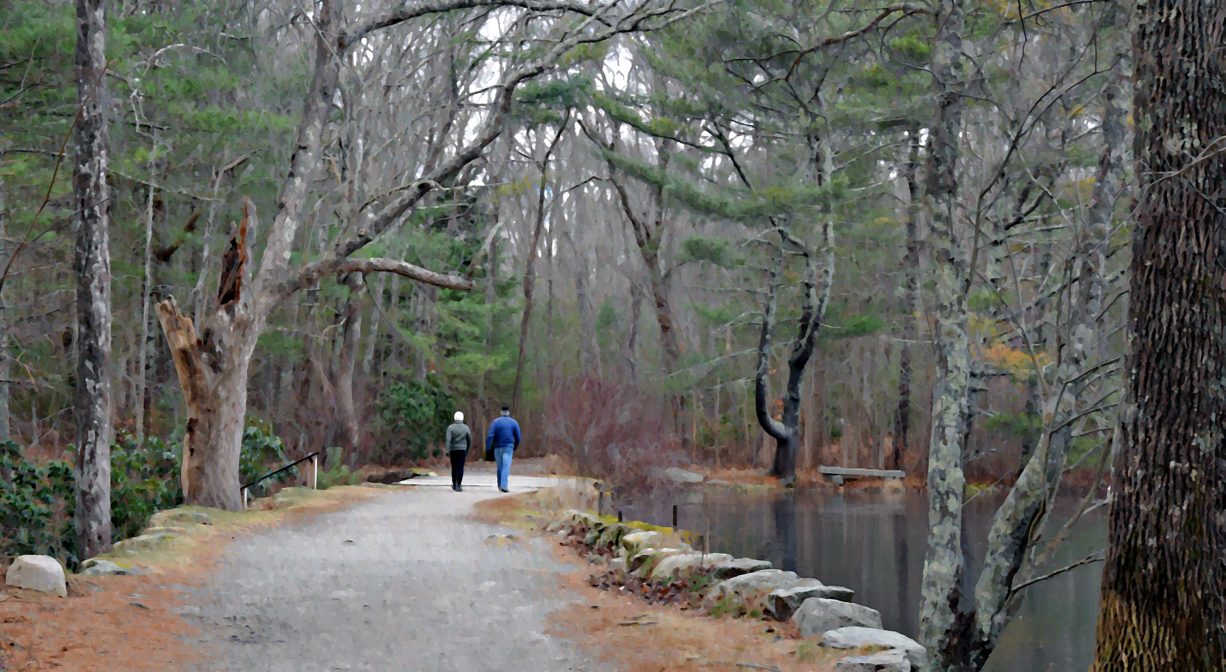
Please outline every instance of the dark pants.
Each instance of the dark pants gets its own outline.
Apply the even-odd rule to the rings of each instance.
[[[452,479],[453,487],[457,487],[461,486],[464,473],[464,466],[467,455],[467,451],[456,450],[448,452],[451,463]]]

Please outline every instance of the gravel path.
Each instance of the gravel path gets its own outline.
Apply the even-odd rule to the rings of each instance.
[[[562,570],[543,541],[520,536],[510,541],[493,535],[514,534],[511,530],[479,523],[467,518],[475,502],[498,495],[489,472],[467,474],[465,493],[455,493],[447,487],[410,487],[311,521],[244,538],[232,544],[215,579],[194,594],[183,614],[203,631],[199,643],[208,661],[196,671],[233,670],[297,671],[302,670],[440,671],[477,672],[485,670],[592,671],[602,669],[581,655],[569,641],[547,634],[547,615],[574,597],[559,588],[558,574]],[[514,491],[543,481],[511,478]]]

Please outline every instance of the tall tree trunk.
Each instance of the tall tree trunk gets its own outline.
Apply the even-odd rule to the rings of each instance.
[[[902,469],[902,456],[909,444],[912,384],[912,345],[916,338],[916,325],[920,308],[918,287],[920,243],[918,228],[918,210],[920,197],[918,179],[920,140],[919,128],[914,126],[909,131],[909,149],[904,174],[909,199],[906,211],[906,250],[902,264],[904,276],[903,299],[904,308],[902,338],[899,365],[898,400],[895,413],[891,460],[892,468]]]
[[[239,473],[239,454],[246,410],[248,364],[256,339],[248,321],[227,320],[224,313],[215,314],[215,319],[199,336],[190,318],[181,313],[172,297],[157,304],[157,312],[171,349],[175,366],[187,405],[188,417],[183,442],[181,481],[185,502],[197,505],[233,510],[241,508]]]
[[[629,370],[629,379],[633,382],[637,382],[637,358],[639,326],[641,315],[643,294],[640,288],[631,279],[630,286],[631,302],[629,331],[627,339],[627,347]]]
[[[148,186],[148,194],[146,212],[141,299],[141,320],[138,345],[138,360],[136,370],[135,413],[135,429],[137,441],[142,443],[145,435],[145,404],[149,342],[152,281],[152,250],[154,215],[154,205],[156,197],[156,173],[157,137],[154,131],[152,148],[149,161],[150,184]]]
[[[1181,0],[1158,0],[1138,4],[1134,26],[1136,142],[1135,171],[1139,184],[1133,241],[1128,328],[1131,341],[1126,407],[1122,417],[1097,636],[1096,672],[1215,670],[1226,668],[1226,457],[1222,421],[1226,411],[1226,274],[1226,114],[1226,77],[1220,52],[1226,41],[1226,4]]]
[[[364,283],[360,274],[349,274],[344,280],[350,292],[344,304],[341,336],[338,343],[339,353],[337,358],[334,387],[336,396],[337,412],[343,429],[346,448],[350,455],[354,455],[360,444],[360,425],[354,398],[354,374],[361,334],[361,315],[360,306]]]
[[[575,285],[577,310],[580,318],[579,371],[580,375],[602,378],[603,374],[591,302],[587,285],[588,279],[588,266],[585,258],[577,246],[570,231],[566,229],[561,233],[572,253],[572,269]]]
[[[77,0],[77,40],[75,57],[79,113],[75,128],[76,164],[74,174],[74,190],[77,213],[77,230],[74,259],[77,313],[75,411],[77,435],[75,528],[79,558],[88,558],[110,549],[112,533],[110,498],[110,451],[114,433],[112,421],[112,391],[110,375],[111,332],[111,278],[109,252],[108,127],[106,116],[106,23],[105,0]]]
[[[523,370],[528,332],[533,305],[534,270],[545,220],[546,191],[548,187],[550,159],[569,123],[569,115],[567,115],[547,147],[542,161],[538,164],[541,180],[537,203],[537,216],[530,243],[523,281],[524,307],[521,319],[520,332],[512,397],[512,408],[518,408],[521,400]]]
[[[9,405],[10,397],[9,380],[11,375],[10,328],[11,323],[7,303],[0,293],[0,441],[11,440],[10,411]],[[7,244],[7,214],[4,185],[0,182],[0,268],[8,268],[9,252]],[[4,289],[0,285],[0,292]]]
[[[929,500],[929,536],[921,586],[920,641],[929,649],[931,669],[966,670],[963,653],[956,650],[963,624],[958,618],[964,564],[961,521],[965,482],[962,466],[965,433],[969,422],[969,398],[971,383],[967,298],[970,269],[958,229],[959,210],[957,165],[960,151],[961,116],[963,0],[941,0],[935,19],[937,30],[933,46],[932,69],[938,111],[930,132],[930,148],[924,204],[934,245],[937,304],[938,377],[933,396],[927,484]]]

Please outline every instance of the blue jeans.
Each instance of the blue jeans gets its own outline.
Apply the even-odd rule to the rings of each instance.
[[[496,465],[498,487],[501,489],[508,489],[508,482],[514,447],[510,446],[501,446],[493,449]]]

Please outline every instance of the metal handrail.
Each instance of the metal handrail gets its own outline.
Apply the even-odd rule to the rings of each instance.
[[[252,486],[288,470],[303,462],[310,460],[313,468],[311,481],[310,484],[313,489],[317,489],[318,467],[318,458],[321,451],[315,451],[307,455],[266,474],[258,477],[247,483],[241,485],[240,491],[243,503],[243,509],[247,508],[249,491]]]

